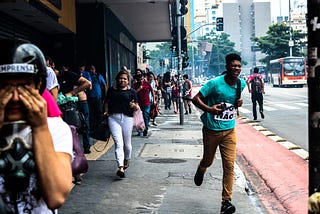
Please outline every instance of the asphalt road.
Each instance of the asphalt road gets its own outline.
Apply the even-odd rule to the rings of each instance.
[[[273,87],[267,83],[265,89],[266,93],[264,96],[264,107],[265,119],[258,118],[259,123],[270,131],[287,140],[297,145],[301,146],[304,150],[308,151],[308,102],[307,87],[299,88],[283,88]],[[242,98],[244,99],[244,103],[240,111],[241,115],[251,119],[253,118],[252,113],[252,109],[251,96],[248,92],[246,87],[242,94]]]

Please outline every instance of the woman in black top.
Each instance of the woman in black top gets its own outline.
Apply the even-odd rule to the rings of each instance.
[[[116,159],[118,166],[118,170],[116,174],[121,178],[125,177],[124,171],[129,165],[129,161],[131,157],[132,148],[131,141],[133,125],[133,112],[139,108],[137,101],[137,94],[135,90],[131,89],[129,85],[130,79],[130,74],[126,71],[120,71],[116,77],[116,85],[108,89],[106,99],[106,103],[108,107],[108,118],[109,126],[115,145],[115,153]]]

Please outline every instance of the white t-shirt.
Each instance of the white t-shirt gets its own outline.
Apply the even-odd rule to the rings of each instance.
[[[59,88],[59,85],[56,75],[54,71],[51,67],[47,67],[47,75],[46,79],[47,83],[46,84],[46,89],[50,91],[52,89],[58,86]]]
[[[37,177],[35,173],[30,175],[29,185],[26,190],[17,194],[17,199],[16,201],[19,212],[20,213],[45,214],[52,214],[52,210],[49,210],[46,204],[42,198],[38,199],[35,197],[39,197],[40,192],[37,181]],[[64,122],[61,118],[57,117],[48,118],[48,124],[50,132],[51,133],[55,151],[60,152],[64,152],[70,154],[73,160],[73,153],[72,134],[69,125]],[[3,200],[14,213],[14,203],[7,203],[11,201],[10,197],[6,192],[4,184],[5,181],[2,174],[0,174],[0,194]],[[27,144],[33,144],[27,141],[31,139],[30,136],[31,128],[27,128],[19,131],[19,136],[26,141]],[[8,143],[10,139],[13,136],[6,137]],[[57,211],[54,212],[57,213]]]

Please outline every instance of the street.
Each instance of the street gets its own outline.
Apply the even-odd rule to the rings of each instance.
[[[67,202],[58,212],[63,214],[82,213],[164,213],[218,213],[220,208],[222,172],[221,154],[217,153],[214,163],[208,170],[204,179],[204,184],[198,187],[193,184],[193,176],[202,154],[202,146],[201,123],[199,119],[200,113],[193,105],[193,113],[184,117],[185,125],[179,125],[179,116],[168,110],[163,112],[157,119],[159,126],[151,126],[148,137],[138,137],[134,135],[132,139],[133,149],[132,163],[127,171],[125,179],[118,179],[115,174],[116,168],[116,163],[114,159],[114,150],[111,142],[106,153],[93,150],[87,157],[89,161],[89,172],[84,175],[84,180],[80,186],[75,186]],[[234,201],[237,208],[236,213],[256,213],[260,214],[281,213],[306,213],[307,183],[307,162],[292,152],[257,131],[243,120],[238,120],[237,129],[238,140],[237,151],[237,166],[235,170]]]
[[[304,150],[308,151],[308,125],[307,121],[308,113],[308,106],[307,87],[299,88],[286,88],[272,87],[273,86],[267,83],[265,86],[264,105],[264,109],[265,119],[261,120],[259,113],[258,114],[258,122],[264,127],[281,137],[297,145],[301,146]],[[241,115],[253,120],[252,111],[252,107],[251,96],[248,92],[248,88],[245,88],[242,94],[242,98],[244,99],[244,104],[240,109]],[[259,111],[257,106],[257,113]]]

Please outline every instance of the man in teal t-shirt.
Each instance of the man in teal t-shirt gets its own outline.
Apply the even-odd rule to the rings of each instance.
[[[237,100],[237,82],[238,77],[241,72],[241,57],[237,54],[232,53],[226,56],[226,70],[225,74],[219,76],[207,82],[193,98],[193,104],[205,112],[200,116],[203,124],[203,143],[204,147],[203,152],[203,157],[197,169],[194,179],[195,184],[198,186],[202,185],[204,174],[207,169],[213,162],[217,147],[219,146],[220,151],[223,164],[223,182],[221,214],[235,213],[236,207],[231,203],[234,178],[234,162],[236,158],[236,134],[235,130],[236,108],[241,106],[243,102],[241,98]],[[246,82],[241,79],[240,82],[241,91],[245,88]]]

